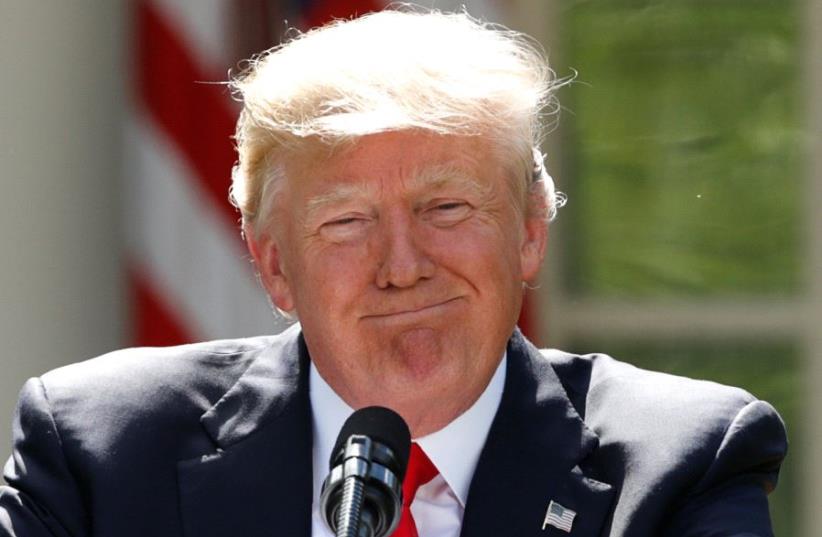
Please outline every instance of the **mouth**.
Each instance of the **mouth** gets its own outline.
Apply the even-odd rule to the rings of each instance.
[[[453,298],[419,307],[403,309],[400,308],[384,312],[366,315],[362,317],[363,320],[394,321],[411,321],[419,319],[423,319],[429,316],[443,313],[458,301],[462,299],[462,296]]]

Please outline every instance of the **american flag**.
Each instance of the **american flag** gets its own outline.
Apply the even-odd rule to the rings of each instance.
[[[125,133],[125,232],[127,237],[128,281],[132,298],[132,343],[140,345],[167,345],[200,340],[274,333],[285,327],[285,321],[274,316],[263,291],[258,284],[240,234],[239,214],[228,202],[231,169],[237,158],[230,139],[239,109],[222,83],[242,65],[238,62],[276,44],[288,25],[306,29],[333,19],[356,16],[385,7],[386,0],[132,0],[134,70]],[[442,1],[435,4],[442,9],[459,8],[464,2],[471,13],[496,21],[502,15],[494,0]]]
[[[550,501],[543,524],[542,529],[545,530],[547,526],[552,526],[565,532],[570,533],[572,528],[573,521],[576,516],[576,512],[566,508],[559,504],[553,501]]]

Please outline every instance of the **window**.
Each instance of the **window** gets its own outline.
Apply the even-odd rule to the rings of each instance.
[[[578,71],[577,81],[560,92],[563,111],[559,129],[547,140],[548,168],[571,200],[552,227],[548,274],[553,281],[542,286],[547,310],[542,318],[542,335],[547,344],[579,352],[606,352],[638,366],[740,386],[775,405],[786,420],[792,449],[771,503],[776,535],[798,535],[800,521],[813,515],[800,512],[802,449],[808,419],[800,421],[800,410],[809,395],[803,391],[812,323],[805,322],[807,295],[822,276],[809,269],[808,246],[821,231],[813,229],[806,202],[812,166],[807,148],[809,110],[804,85],[802,23],[810,9],[800,0],[562,0],[541,17],[553,64],[560,77]]]

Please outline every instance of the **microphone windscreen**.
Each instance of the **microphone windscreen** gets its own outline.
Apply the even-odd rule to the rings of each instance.
[[[402,417],[394,411],[385,407],[373,406],[360,409],[351,414],[342,427],[331,454],[330,466],[334,466],[334,460],[336,456],[344,446],[351,435],[364,435],[389,447],[394,453],[400,466],[398,477],[402,481],[405,473],[410,452],[411,435],[408,426]]]

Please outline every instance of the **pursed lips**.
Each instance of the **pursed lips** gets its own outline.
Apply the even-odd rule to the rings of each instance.
[[[455,297],[448,299],[430,302],[420,306],[402,307],[390,308],[386,310],[368,314],[361,317],[361,319],[380,319],[399,318],[405,316],[412,317],[416,314],[423,315],[430,312],[434,312],[442,307],[445,307],[461,299],[463,297]]]

